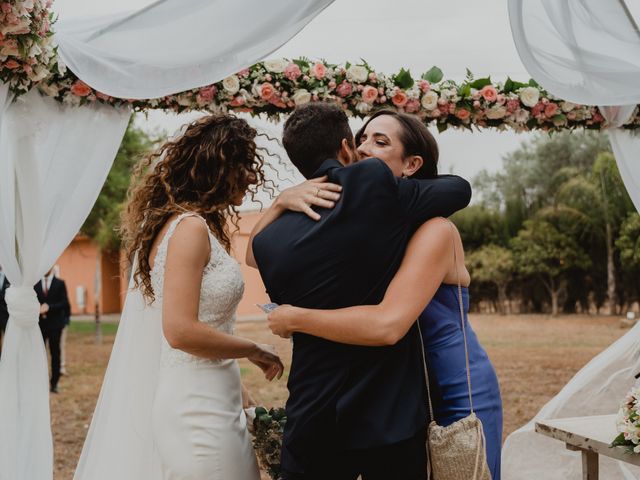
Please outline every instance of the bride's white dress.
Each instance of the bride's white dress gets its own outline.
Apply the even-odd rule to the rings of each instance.
[[[242,407],[240,371],[236,360],[211,360],[194,356],[171,347],[162,334],[158,384],[152,408],[152,432],[161,462],[164,480],[251,480],[260,478],[256,460]],[[243,294],[244,284],[239,265],[226,251],[208,228],[212,254],[203,274],[200,296],[199,320],[222,332],[233,334],[236,308]],[[152,308],[162,309],[164,273],[169,240],[181,219],[194,214],[183,214],[173,221],[158,247],[151,275],[152,284],[156,299]]]
[[[75,480],[259,480],[260,476],[242,406],[240,372],[236,360],[207,360],[171,348],[164,337],[162,330],[162,296],[168,243],[178,224],[185,216],[198,216],[187,212],[172,222],[158,248],[151,277],[156,300],[149,306],[139,290],[130,285],[104,381],[75,475]],[[233,333],[236,308],[242,296],[244,285],[238,263],[230,256],[210,231],[211,257],[204,271],[200,295],[199,320],[225,333]]]

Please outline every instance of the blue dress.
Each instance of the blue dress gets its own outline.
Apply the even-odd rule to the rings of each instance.
[[[442,284],[437,291],[432,300],[419,317],[427,362],[434,413],[438,425],[446,426],[469,415],[470,410],[465,363],[464,342],[460,319],[457,285]],[[480,344],[467,319],[469,304],[468,288],[462,288],[462,295],[464,306],[467,338],[469,353],[472,391],[474,410],[483,425],[486,441],[488,463],[493,480],[500,480],[500,465],[503,416],[499,385],[495,371],[484,349]]]

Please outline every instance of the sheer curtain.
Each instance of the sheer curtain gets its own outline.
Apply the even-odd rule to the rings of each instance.
[[[640,99],[640,31],[629,6],[622,0],[509,0],[508,6],[513,37],[519,54],[527,70],[540,85],[557,97],[576,103],[599,105],[610,126],[609,135],[620,173],[636,208],[640,210],[640,141],[638,136],[620,128],[635,112]],[[640,323],[594,359],[574,376],[558,395],[549,401],[532,420],[507,438],[503,450],[503,479],[508,480],[558,480],[581,478],[581,459],[579,453],[566,451],[560,442],[535,433],[534,425],[537,420],[615,413],[629,388],[635,384],[634,374],[640,370]],[[640,468],[613,460],[600,458],[601,477],[610,480],[640,479]]]
[[[159,0],[137,12],[91,20],[58,21],[56,39],[60,46],[59,55],[71,70],[86,83],[103,93],[122,98],[155,98],[202,86],[217,81],[259,61],[284,44],[334,0],[269,0]]]
[[[43,480],[52,478],[53,457],[49,411],[47,360],[38,323],[39,304],[32,287],[53,264],[78,231],[91,208],[105,179],[127,125],[130,112],[101,106],[75,108],[63,106],[33,90],[13,103],[5,102],[0,118],[0,245],[0,262],[11,284],[6,296],[10,316],[0,362],[0,461],[0,480]]]

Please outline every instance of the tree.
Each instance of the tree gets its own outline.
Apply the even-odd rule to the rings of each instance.
[[[573,238],[559,231],[551,223],[538,219],[525,221],[524,227],[512,241],[512,245],[516,269],[521,275],[536,277],[542,282],[550,297],[552,315],[557,315],[559,311],[559,297],[566,287],[566,276],[572,270],[577,269],[586,270],[591,264],[591,260],[575,241]]]
[[[512,252],[506,248],[493,244],[488,244],[473,252],[467,256],[467,264],[470,268],[470,272],[474,281],[490,283],[496,286],[498,293],[498,307],[500,314],[508,313],[508,305],[507,288],[513,277],[514,271],[514,264]]]
[[[582,235],[603,242],[606,250],[607,294],[611,313],[617,313],[618,303],[617,299],[616,272],[614,254],[615,247],[614,243],[618,228],[622,221],[633,208],[632,203],[625,189],[614,158],[612,154],[605,152],[598,156],[590,172],[581,174],[573,169],[561,170],[556,176],[564,177],[564,181],[559,185],[556,197],[558,202],[554,207],[546,209],[543,213],[547,216],[560,215],[566,216],[577,225],[582,227]]]
[[[451,219],[458,229],[465,246],[466,250],[473,250],[482,246],[488,243],[494,243],[500,245],[507,245],[509,237],[508,233],[505,229],[504,222],[500,212],[489,209],[481,205],[472,205],[452,215]]]
[[[154,146],[155,140],[147,133],[135,125],[135,120],[132,116],[115,159],[104,185],[87,219],[82,227],[81,232],[96,240],[101,248],[108,250],[117,250],[120,246],[120,238],[117,232],[120,220],[120,215],[130,183],[132,170],[141,157]]]
[[[640,300],[640,286],[637,280],[640,276],[640,215],[634,212],[628,215],[628,216],[621,226],[619,236],[616,241],[616,245],[620,252],[620,258],[623,274],[626,281],[623,281],[623,291],[627,301]]]

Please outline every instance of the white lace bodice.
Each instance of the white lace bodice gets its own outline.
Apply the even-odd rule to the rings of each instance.
[[[224,248],[208,228],[211,249],[210,258],[204,270],[201,286],[198,319],[201,321],[222,332],[233,334],[236,316],[236,310],[244,291],[244,283],[238,262],[228,254]],[[179,222],[187,216],[194,216],[204,220],[195,213],[185,213],[176,218],[171,224],[164,237],[159,244],[151,273],[151,281],[155,297],[156,308],[162,309],[164,276],[169,241]],[[220,363],[216,360],[211,360],[195,356],[171,347],[163,334],[160,364],[166,366],[188,363]]]

